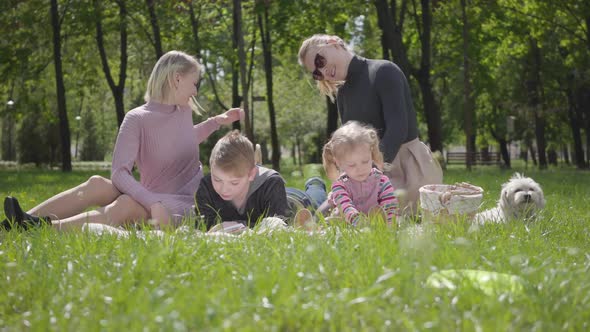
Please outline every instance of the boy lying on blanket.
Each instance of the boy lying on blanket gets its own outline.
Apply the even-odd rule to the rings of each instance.
[[[239,232],[247,227],[251,228],[259,222],[280,222],[275,218],[284,218],[288,211],[287,197],[284,180],[279,173],[271,169],[256,165],[254,148],[251,142],[235,129],[219,140],[211,152],[210,161],[210,167],[211,173],[203,178],[197,191],[195,209],[200,223],[210,230],[224,230],[228,232]]]

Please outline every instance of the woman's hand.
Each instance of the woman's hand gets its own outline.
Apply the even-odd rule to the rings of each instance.
[[[167,209],[166,208],[161,202],[158,202],[152,205],[151,204],[150,211],[151,217],[154,222],[155,225],[159,225],[161,227],[165,225],[168,225],[170,220],[170,216]]]
[[[245,115],[244,110],[240,108],[232,108],[224,113],[216,116],[214,118],[216,122],[220,125],[225,125],[230,124],[236,121],[244,119]]]

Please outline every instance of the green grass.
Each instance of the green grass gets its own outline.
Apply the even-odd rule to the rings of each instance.
[[[244,330],[248,331],[285,330],[443,330],[524,331],[588,330],[590,322],[590,214],[586,208],[590,202],[590,178],[589,173],[563,168],[525,171],[542,185],[547,199],[547,207],[541,220],[528,224],[486,225],[478,228],[462,223],[441,226],[429,225],[419,229],[412,225],[390,230],[377,224],[363,231],[331,227],[324,236],[312,236],[298,232],[283,232],[225,240],[170,233],[162,239],[152,237],[121,239],[106,235],[100,236],[80,232],[63,234],[46,228],[25,232],[0,232],[0,326],[7,330],[68,330],[83,331],[106,330]],[[28,207],[87,178],[92,172],[63,173],[42,171],[0,171],[0,195],[15,194]],[[487,295],[474,285],[464,282],[455,290],[430,288],[425,283],[430,274],[444,269],[478,269],[518,275],[523,281],[524,292],[516,294],[500,289],[493,295]],[[466,181],[485,188],[484,208],[495,206],[502,185],[514,171],[503,171],[493,167],[480,167],[470,173],[456,167],[445,172],[445,183]],[[284,170],[289,184],[301,187],[304,180],[290,175],[293,170]],[[319,170],[305,167],[305,177]]]

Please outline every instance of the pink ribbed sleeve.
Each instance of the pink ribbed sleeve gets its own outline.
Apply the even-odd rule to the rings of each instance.
[[[111,180],[122,193],[129,195],[140,203],[149,211],[150,206],[158,201],[157,197],[143,186],[133,177],[132,170],[139,153],[140,147],[141,130],[140,117],[137,113],[129,112],[125,117],[119,131],[113,155]]]
[[[209,118],[209,119],[194,126],[194,132],[196,136],[197,144],[199,144],[209,137],[214,131],[218,130],[220,126],[217,123],[213,118]]]

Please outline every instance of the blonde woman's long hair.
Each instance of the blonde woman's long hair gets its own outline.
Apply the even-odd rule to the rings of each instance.
[[[174,77],[177,72],[181,75],[185,75],[195,71],[198,73],[198,80],[200,80],[202,75],[202,67],[198,60],[189,54],[179,51],[169,51],[162,56],[157,62],[154,67],[149,78],[144,98],[146,102],[153,101],[164,103],[169,103],[173,98]],[[192,97],[189,102],[190,107],[195,113],[200,114],[201,107],[197,102],[195,97]]]
[[[336,161],[356,147],[362,144],[366,144],[370,147],[372,160],[379,170],[383,170],[383,155],[379,148],[379,138],[375,129],[369,125],[362,124],[356,121],[349,121],[333,133],[329,142],[324,145],[322,156],[323,162],[323,166],[329,179],[333,181],[339,178],[340,174]]]
[[[321,47],[329,44],[330,41],[336,40],[337,45],[348,51],[348,49],[343,40],[339,37],[334,35],[320,34],[316,34],[303,41],[298,53],[299,64],[303,66],[305,58],[310,51],[316,51]],[[320,80],[315,82],[321,94],[327,96],[334,102],[338,89],[338,87],[344,83],[343,81],[338,81]]]

